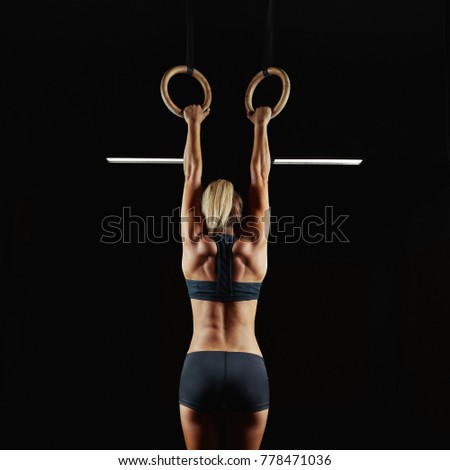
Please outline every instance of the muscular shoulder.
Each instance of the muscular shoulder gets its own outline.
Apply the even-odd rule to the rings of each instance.
[[[256,256],[260,254],[265,254],[267,251],[267,240],[263,237],[256,237],[249,235],[241,235],[236,241],[234,251],[237,254],[242,254],[247,256],[252,257]]]
[[[214,240],[207,236],[201,233],[191,236],[190,238],[186,237],[183,242],[183,253],[190,253],[194,254],[198,256],[210,256],[215,254],[215,244]]]

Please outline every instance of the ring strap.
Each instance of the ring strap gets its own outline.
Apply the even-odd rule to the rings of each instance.
[[[194,69],[194,26],[193,9],[192,0],[186,0],[185,4],[186,18],[186,57],[187,73],[192,76]]]
[[[266,26],[265,31],[265,41],[263,59],[263,65],[262,69],[265,77],[269,76],[268,69],[269,67],[273,66],[273,35],[274,31],[273,24],[273,0],[267,0]]]

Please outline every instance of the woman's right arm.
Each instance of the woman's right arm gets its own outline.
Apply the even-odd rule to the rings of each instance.
[[[185,178],[182,200],[181,211],[181,234],[183,242],[187,242],[196,241],[202,227],[201,205],[202,187],[201,181],[202,175],[202,157],[200,137],[202,121],[209,115],[209,109],[205,111],[198,105],[192,105],[186,107],[183,112],[188,128],[183,160],[183,166]]]
[[[258,107],[253,114],[248,116],[254,127],[254,138],[252,155],[250,165],[250,173],[251,179],[249,191],[249,218],[246,230],[251,232],[255,241],[266,241],[269,235],[270,225],[270,212],[268,186],[268,182],[271,165],[271,159],[268,141],[267,129],[272,113],[270,107]]]

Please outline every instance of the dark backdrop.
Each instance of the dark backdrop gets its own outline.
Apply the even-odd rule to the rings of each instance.
[[[134,217],[153,217],[157,224],[180,206],[183,177],[180,165],[114,165],[106,163],[106,155],[182,156],[187,126],[166,109],[159,95],[159,81],[168,67],[185,63],[184,1],[52,1],[8,3],[1,11],[1,228],[1,423],[4,448],[105,448],[184,449],[178,414],[177,396],[179,375],[192,332],[190,306],[181,270],[181,245],[173,239],[166,243],[138,243],[137,223],[131,225],[130,243],[101,244],[103,218],[121,215],[127,206]],[[291,77],[292,93],[284,112],[268,126],[272,157],[338,157],[365,158],[361,167],[274,166],[269,180],[272,216],[293,216],[298,225],[308,215],[324,216],[325,206],[349,217],[342,226],[348,243],[287,243],[280,238],[269,246],[269,269],[260,298],[256,328],[271,380],[272,407],[263,445],[265,449],[335,448],[439,448],[448,446],[450,409],[449,313],[450,211],[445,16],[442,1],[279,1],[275,2],[275,61]],[[218,177],[231,179],[244,198],[247,194],[253,128],[245,116],[243,98],[248,81],[261,68],[265,14],[263,1],[230,1],[211,8],[211,2],[200,0],[195,5],[195,64],[207,77],[213,89],[212,114],[203,125],[204,185]],[[175,77],[171,83],[172,98],[181,106],[203,100],[198,86],[189,77]],[[275,104],[281,85],[272,77],[258,88],[254,104]]]

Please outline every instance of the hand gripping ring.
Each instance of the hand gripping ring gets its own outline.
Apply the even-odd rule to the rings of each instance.
[[[160,86],[160,90],[163,101],[170,111],[179,117],[183,118],[184,116],[183,111],[179,107],[174,104],[169,95],[168,90],[168,84],[171,78],[175,75],[183,73],[191,75],[199,81],[203,89],[205,97],[202,107],[204,111],[210,107],[212,99],[212,95],[211,88],[207,80],[197,69],[193,69],[191,74],[186,65],[182,65],[180,66],[174,66],[167,71],[162,78]]]
[[[288,100],[290,93],[290,81],[288,76],[284,70],[276,67],[269,67],[266,74],[262,71],[255,75],[249,84],[245,96],[245,105],[247,114],[251,114],[255,111],[252,104],[253,94],[258,84],[268,75],[277,75],[282,81],[282,86],[283,86],[281,98],[277,104],[272,110],[272,114],[271,119],[277,116],[284,108]]]

